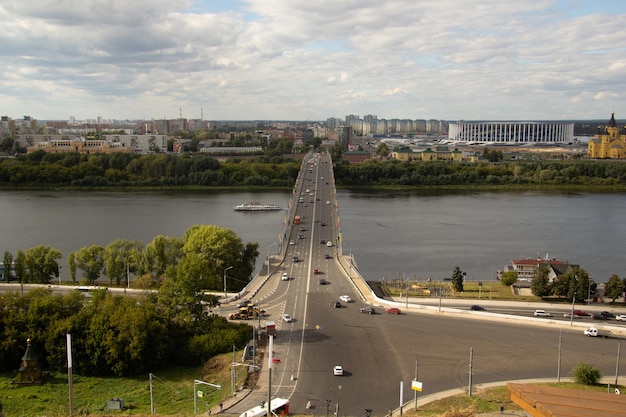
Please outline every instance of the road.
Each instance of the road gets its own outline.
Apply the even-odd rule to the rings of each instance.
[[[358,309],[366,304],[337,262],[338,222],[331,165],[324,156],[309,163],[304,163],[293,197],[293,213],[302,216],[302,224],[291,227],[287,240],[293,243],[286,247],[285,258],[254,300],[267,310],[271,319],[278,319],[281,313],[288,313],[296,319],[291,323],[280,323],[278,336],[274,339],[271,396],[290,398],[292,413],[323,415],[334,413],[339,403],[339,415],[363,415],[366,409],[373,409],[372,415],[380,415],[398,407],[400,400],[400,383],[404,383],[402,393],[404,402],[412,400],[415,394],[410,388],[417,366],[418,380],[424,384],[424,390],[418,396],[449,389],[467,387],[471,368],[473,384],[529,378],[551,378],[571,376],[571,369],[580,361],[593,364],[606,376],[615,374],[619,339],[600,340],[583,337],[581,331],[484,320],[473,318],[421,313],[415,310],[403,311],[402,315],[387,315],[377,306],[378,314],[361,314]],[[228,413],[239,414],[267,399],[267,382],[258,390],[230,409]],[[342,308],[333,308],[328,303],[345,293],[355,301],[342,304]],[[334,376],[332,370],[334,365],[343,365],[344,376]],[[281,272],[289,273],[290,281],[279,281]],[[533,307],[527,307],[523,314],[532,315]],[[320,276],[327,281],[327,285],[319,285]],[[511,307],[497,307],[504,312]],[[297,256],[299,261],[293,263],[293,256]],[[561,353],[559,370],[559,343]],[[316,267],[320,274],[312,273]]]

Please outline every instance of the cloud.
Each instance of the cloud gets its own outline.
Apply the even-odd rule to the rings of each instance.
[[[621,93],[626,87],[623,71],[626,60],[626,3],[605,1],[581,2],[574,0],[484,0],[477,4],[461,6],[458,0],[391,0],[384,2],[368,0],[320,0],[316,1],[244,0],[233,2],[210,0],[93,0],[87,3],[68,0],[0,3],[0,69],[3,113],[15,118],[27,113],[39,119],[92,118],[101,114],[104,118],[177,117],[181,108],[185,117],[199,117],[201,107],[208,119],[323,119],[351,114],[375,114],[382,118],[503,119],[605,118],[612,109],[619,111]]]

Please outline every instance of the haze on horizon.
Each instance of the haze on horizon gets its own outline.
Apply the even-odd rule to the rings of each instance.
[[[382,118],[469,120],[567,120],[608,119],[614,110],[617,118],[624,118],[626,82],[626,2],[615,0],[483,0],[477,1],[443,0],[336,1],[274,0],[93,0],[88,2],[38,0],[19,2],[0,0],[0,114],[16,119],[28,114],[40,120],[90,119],[101,115],[104,119],[201,118],[212,120],[324,120],[329,117],[372,114]]]

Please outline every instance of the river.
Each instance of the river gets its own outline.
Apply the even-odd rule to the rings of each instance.
[[[487,193],[476,192],[458,193],[368,193],[340,190],[337,195],[344,253],[352,253],[362,275],[371,281],[384,278],[439,279],[450,276],[456,265],[466,272],[469,280],[495,280],[496,272],[512,259],[547,256],[581,265],[597,282],[604,282],[613,274],[626,275],[626,256],[622,255],[626,232],[626,194],[593,194]],[[197,224],[212,224],[232,229],[246,242],[258,241],[260,254],[256,270],[260,270],[268,251],[275,252],[279,235],[284,231],[287,211],[252,213],[233,212],[233,206],[242,202],[257,201],[287,206],[291,192],[240,193],[162,192],[3,191],[0,195],[0,230],[2,234],[1,250],[13,253],[43,244],[61,250],[63,271],[68,253],[93,244],[106,245],[116,239],[136,239],[148,244],[157,235],[181,237],[188,228]]]

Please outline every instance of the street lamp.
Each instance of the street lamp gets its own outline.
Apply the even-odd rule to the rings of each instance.
[[[414,380],[417,381],[418,379],[418,361],[417,354],[413,349],[412,347],[409,347],[410,351],[415,354],[415,376]],[[414,390],[414,402],[415,410],[417,410],[417,392],[418,391]]]
[[[61,267],[62,269],[61,265],[58,265],[58,275],[59,287],[61,284]]]
[[[275,245],[277,245],[280,243],[278,242],[274,242],[268,246],[267,259],[267,266],[268,264],[267,274],[269,277],[270,273],[270,267],[271,263],[270,252],[270,248]]]
[[[234,267],[232,266],[228,266],[224,271],[223,277],[224,285],[224,303],[228,302],[227,301],[227,289],[226,276],[226,272]]]
[[[335,409],[335,415],[338,417],[339,417],[339,400],[340,396],[339,395],[342,388],[342,385],[338,385],[338,390],[336,394],[334,393],[330,387],[328,387],[328,390],[332,393],[336,395],[337,399]],[[330,402],[329,400],[328,403]]]
[[[576,296],[576,292],[574,292],[573,295],[572,305],[570,319],[570,326],[573,326],[574,307]]]

